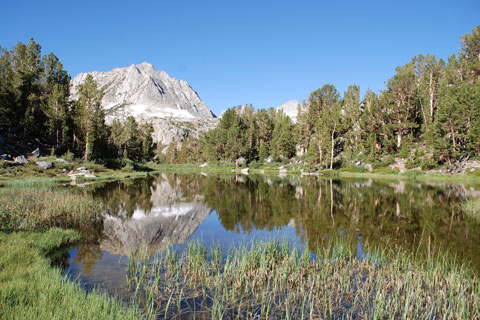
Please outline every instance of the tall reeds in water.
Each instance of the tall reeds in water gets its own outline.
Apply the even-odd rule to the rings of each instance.
[[[325,249],[319,250],[313,258],[307,249],[300,252],[285,242],[273,241],[262,243],[254,243],[230,250],[226,257],[221,257],[221,248],[206,249],[200,242],[194,241],[180,254],[170,248],[149,265],[149,258],[141,261],[130,258],[127,278],[136,301],[143,305],[147,317],[176,318],[193,315],[198,319],[206,318],[221,319],[381,319],[480,319],[480,290],[478,278],[465,268],[456,264],[442,254],[424,261],[414,256],[399,252],[392,253],[378,252],[368,254],[361,260],[357,259],[346,244],[340,241],[330,243]]]

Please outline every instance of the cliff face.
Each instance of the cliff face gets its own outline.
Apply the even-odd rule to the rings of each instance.
[[[216,126],[215,116],[186,81],[171,78],[166,72],[156,70],[151,64],[144,63],[137,65],[132,65],[126,68],[117,68],[107,72],[99,72],[81,73],[74,78],[71,83],[71,99],[78,99],[78,93],[75,87],[84,81],[87,75],[91,74],[98,85],[104,92],[102,104],[105,109],[107,124],[116,119],[123,121],[129,116],[133,116],[138,123],[151,122],[154,126],[154,141],[163,144],[168,144],[174,141],[182,141],[184,136],[191,135],[197,136],[201,132]]]

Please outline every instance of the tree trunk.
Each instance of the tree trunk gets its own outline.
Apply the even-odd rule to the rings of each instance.
[[[334,137],[336,129],[334,128],[331,135],[331,153],[330,166],[330,170],[334,169],[333,168],[333,164],[334,150]]]
[[[320,139],[319,138],[318,144],[318,148],[320,156],[320,165],[323,161],[323,151],[321,145],[322,144]]]
[[[433,122],[434,110],[434,98],[433,81],[433,72],[430,72],[430,79],[429,83],[430,95],[430,121]]]
[[[89,152],[89,131],[87,131],[86,137],[85,152],[84,159],[87,160]]]
[[[402,134],[403,133],[399,132],[397,134],[397,150],[400,150],[402,143]]]

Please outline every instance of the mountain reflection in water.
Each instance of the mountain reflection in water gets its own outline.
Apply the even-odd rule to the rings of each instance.
[[[333,237],[348,234],[354,239],[352,251],[362,255],[361,248],[402,248],[413,253],[428,254],[435,250],[447,251],[457,256],[458,260],[470,264],[475,270],[480,271],[480,224],[465,217],[461,211],[461,203],[467,198],[480,195],[478,187],[449,184],[424,184],[399,181],[377,181],[362,179],[339,179],[335,180],[309,177],[268,178],[256,176],[250,176],[240,179],[233,177],[216,177],[187,174],[162,174],[145,178],[105,183],[90,190],[97,199],[105,204],[106,210],[103,221],[97,228],[84,232],[84,242],[70,252],[66,271],[74,276],[79,275],[81,281],[109,286],[106,282],[113,277],[118,277],[117,289],[125,278],[125,261],[114,255],[127,256],[132,253],[136,255],[160,253],[169,245],[176,245],[180,250],[184,243],[193,238],[203,240],[207,247],[219,241],[225,251],[235,242],[276,237],[285,237],[299,244],[308,242],[310,248],[314,253],[318,246],[322,247]]]

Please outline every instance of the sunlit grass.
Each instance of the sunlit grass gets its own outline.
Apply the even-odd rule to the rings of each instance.
[[[51,227],[79,228],[88,225],[97,220],[104,209],[102,204],[94,200],[92,196],[77,189],[58,188],[52,181],[45,181],[37,179],[31,179],[29,180],[13,180],[5,183],[3,187],[0,187],[0,230],[34,230],[47,229]]]
[[[465,214],[470,218],[475,220],[480,223],[480,198],[474,198],[468,200],[462,205],[462,209]]]
[[[54,228],[44,233],[32,232],[24,232],[0,233],[0,319],[43,319],[47,320],[56,319],[140,319],[141,315],[135,307],[127,308],[117,301],[109,297],[105,294],[94,291],[87,294],[78,284],[70,281],[62,276],[60,270],[51,267],[46,255],[62,246],[70,243],[79,239],[78,233]]]

